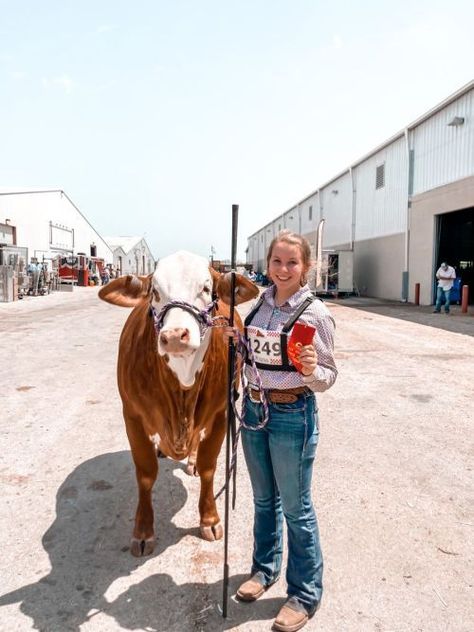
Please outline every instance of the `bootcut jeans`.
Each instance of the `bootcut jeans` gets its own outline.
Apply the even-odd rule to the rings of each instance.
[[[269,423],[259,431],[242,428],[242,444],[252,486],[254,502],[254,543],[251,575],[259,571],[264,574],[267,586],[276,581],[281,571],[283,547],[283,516],[286,520],[288,540],[287,589],[288,596],[295,596],[305,607],[310,614],[318,607],[322,594],[323,562],[317,520],[311,497],[311,485],[313,466],[319,435],[318,418],[314,393],[305,393],[293,404],[277,404],[269,402]],[[257,425],[263,417],[263,404],[252,401],[247,394],[244,401],[244,422],[251,427]]]

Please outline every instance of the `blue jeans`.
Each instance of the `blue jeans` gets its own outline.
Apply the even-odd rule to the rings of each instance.
[[[441,311],[441,307],[444,295],[445,303],[445,312],[449,314],[450,302],[450,298],[451,288],[445,291],[442,287],[438,286],[437,289],[437,294],[435,310],[439,312]]]
[[[253,490],[254,504],[254,541],[252,573],[260,571],[264,574],[267,586],[277,580],[281,570],[283,546],[283,516],[286,520],[288,537],[287,591],[289,596],[296,596],[309,612],[313,611],[321,600],[323,564],[317,520],[311,497],[311,487],[312,473],[319,433],[315,394],[303,394],[293,404],[276,404],[269,402],[270,416],[268,424],[261,430],[242,429],[242,444]],[[247,395],[244,400],[245,420],[246,425],[256,425],[263,414],[263,404],[252,402]]]

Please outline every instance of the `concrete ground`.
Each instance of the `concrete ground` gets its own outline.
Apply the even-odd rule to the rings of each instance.
[[[45,632],[141,630],[165,632],[267,631],[286,594],[284,577],[255,604],[240,604],[231,599],[227,621],[221,618],[223,543],[204,543],[198,536],[198,479],[187,477],[182,464],[162,459],[155,494],[157,548],[150,558],[134,559],[128,549],[136,498],[134,478],[114,375],[118,337],[129,310],[107,305],[97,299],[97,288],[78,288],[72,293],[61,293],[0,305],[0,527],[4,544],[0,565],[0,629],[8,632],[38,630]],[[353,298],[328,303],[337,321],[337,357],[340,374],[334,388],[319,397],[322,428],[314,479],[314,492],[325,558],[325,593],[321,609],[304,629],[331,632],[467,632],[474,629],[473,584],[473,444],[474,320],[472,314],[432,315],[431,309]],[[248,477],[240,454],[237,506],[230,518],[230,595],[248,572],[251,558],[252,503]],[[221,485],[225,476],[221,457],[216,488]],[[218,502],[223,517],[223,497]]]

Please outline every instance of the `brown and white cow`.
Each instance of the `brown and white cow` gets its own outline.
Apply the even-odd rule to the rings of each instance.
[[[207,540],[221,539],[223,532],[214,498],[213,482],[217,459],[226,430],[227,342],[220,327],[202,328],[191,308],[170,303],[176,300],[203,311],[211,304],[213,295],[219,299],[210,315],[229,317],[230,275],[221,275],[210,268],[205,258],[181,251],[160,260],[154,273],[148,277],[125,276],[111,281],[99,291],[100,298],[110,303],[134,308],[127,320],[120,338],[117,374],[127,433],[135,465],[139,496],[131,547],[132,554],[138,556],[150,554],[154,547],[153,512],[151,494],[158,472],[157,452],[177,460],[188,458],[188,473],[197,473],[201,481],[199,505],[201,536]],[[243,276],[236,274],[236,305],[257,296],[257,287]],[[235,312],[235,325],[242,327],[239,315]]]

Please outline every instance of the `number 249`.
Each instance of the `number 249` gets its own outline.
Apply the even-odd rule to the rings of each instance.
[[[274,342],[270,344],[270,342],[266,341],[262,344],[258,339],[254,339],[253,344],[254,352],[258,354],[263,353],[270,355],[279,355],[280,351],[280,342]]]

